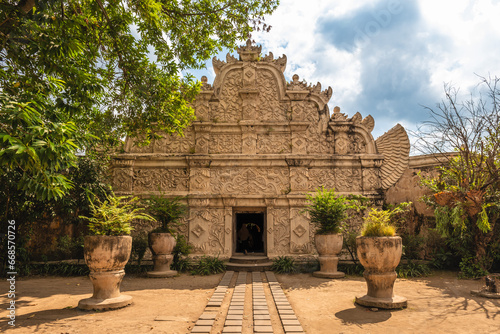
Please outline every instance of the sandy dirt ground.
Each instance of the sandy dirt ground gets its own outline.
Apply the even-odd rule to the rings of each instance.
[[[354,305],[354,296],[366,294],[366,285],[362,277],[350,277],[338,280],[316,279],[309,274],[277,275],[294,310],[305,331],[310,334],[355,333],[500,333],[500,300],[471,296],[470,290],[479,289],[484,282],[473,280],[458,280],[455,273],[437,273],[429,277],[418,279],[397,279],[394,293],[408,298],[408,309],[389,311],[368,309]],[[155,333],[188,334],[204,308],[223,274],[204,277],[184,275],[168,279],[152,279],[126,276],[122,284],[122,293],[133,296],[135,302],[130,306],[117,310],[97,312],[76,309],[78,301],[91,296],[92,286],[87,277],[60,278],[54,277],[16,279],[16,328],[7,325],[8,285],[6,281],[0,282],[0,332],[11,333],[48,333],[61,334],[121,333]]]
[[[397,279],[393,293],[408,298],[408,308],[401,310],[390,311],[384,310],[371,310],[354,304],[355,297],[366,294],[366,283],[362,277],[354,277],[338,280],[328,280],[311,277],[305,274],[291,275],[277,275],[300,322],[307,333],[379,333],[383,334],[398,333],[500,333],[500,299],[488,299],[471,295],[470,290],[480,290],[484,281],[474,280],[458,280],[455,273],[443,272],[428,277],[416,279]]]

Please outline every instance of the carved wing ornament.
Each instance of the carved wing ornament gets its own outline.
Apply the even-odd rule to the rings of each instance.
[[[380,171],[382,186],[383,189],[387,189],[396,183],[402,175],[405,170],[408,166],[409,161],[410,143],[405,129],[398,123],[396,126],[381,136],[375,141],[378,152],[384,155],[384,159]]]

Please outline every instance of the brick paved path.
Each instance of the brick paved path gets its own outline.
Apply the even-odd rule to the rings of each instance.
[[[298,320],[273,272],[238,272],[228,271],[223,277],[199,319],[190,333],[196,333],[215,334],[219,333],[262,334],[300,334],[304,332]]]

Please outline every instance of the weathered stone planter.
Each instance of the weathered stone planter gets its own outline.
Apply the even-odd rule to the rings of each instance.
[[[84,240],[84,258],[90,270],[89,277],[93,285],[93,296],[89,298],[80,300],[78,305],[79,309],[90,310],[114,309],[123,307],[132,303],[132,297],[127,295],[120,294],[120,288],[121,282],[125,274],[124,268],[129,259],[132,246],[132,237],[128,236],[86,236]]]
[[[161,278],[168,277],[172,277],[177,275],[177,271],[171,270],[170,265],[172,264],[173,258],[172,252],[176,244],[176,239],[169,233],[150,233],[148,237],[149,241],[149,246],[151,251],[153,255],[154,267],[153,271],[147,273],[149,277]]]
[[[400,261],[402,253],[402,242],[401,238],[397,236],[391,237],[357,237],[356,240],[358,258],[365,269],[364,273],[364,277],[367,283],[368,290],[367,294],[361,297],[356,297],[356,303],[364,306],[388,309],[402,308],[407,306],[407,299],[403,297],[394,295],[393,291],[394,283],[397,277],[395,270]]]
[[[343,238],[342,234],[338,233],[338,234],[326,234],[321,235],[319,234],[315,235],[315,242],[317,250],[319,254],[320,270],[313,273],[313,276],[317,277],[326,278],[340,278],[345,277],[345,273],[337,271],[337,267],[339,259],[338,255],[342,249],[343,242]]]

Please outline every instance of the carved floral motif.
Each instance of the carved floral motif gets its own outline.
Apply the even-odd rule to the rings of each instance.
[[[321,128],[316,124],[312,124],[307,130],[307,152],[310,154],[333,154],[333,146],[332,139],[327,132],[321,130]]]
[[[206,168],[191,168],[190,171],[190,190],[193,191],[209,191],[210,183],[210,169]]]
[[[211,134],[210,139],[209,149],[209,153],[213,154],[230,153],[241,153],[241,147],[242,143],[241,134]]]
[[[291,142],[288,134],[264,134],[259,136],[258,135],[257,144],[257,154],[274,154],[291,153]]]
[[[224,209],[206,208],[204,209],[191,209],[189,219],[191,228],[189,241],[193,247],[194,253],[223,253],[225,244]]]
[[[278,86],[274,75],[271,71],[262,69],[257,72],[257,80],[259,83],[258,88],[260,93],[258,105],[260,114],[258,115],[258,119],[265,121],[286,121],[287,119],[286,106],[280,103],[278,99],[278,92],[277,90]]]
[[[138,169],[133,171],[133,190],[138,192],[145,191],[157,191],[158,189],[172,191],[182,191],[188,189],[188,173],[186,169]]]
[[[285,190],[289,188],[288,177],[288,170],[284,168],[231,168],[229,169],[212,169],[211,187],[213,192],[223,194],[280,194]]]
[[[133,173],[132,169],[128,168],[115,168],[113,172],[113,189],[116,191],[127,191],[127,192],[132,190],[132,179]]]
[[[281,255],[289,253],[290,232],[289,215],[289,210],[286,208],[275,208],[277,209],[268,210],[273,217],[274,225],[272,229],[274,234],[274,249],[276,254]]]
[[[335,175],[335,170],[328,168],[311,168],[308,173],[309,177],[309,185],[310,189],[315,189],[323,186],[328,189],[336,188]]]
[[[184,137],[176,135],[164,135],[163,139],[158,139],[154,141],[153,149],[155,153],[188,153],[193,146],[194,148],[194,134],[192,128],[187,128],[184,132]]]
[[[354,192],[361,191],[361,173],[360,169],[346,169],[342,168],[335,171],[335,187],[336,191],[343,192]]]
[[[220,101],[215,109],[211,103],[211,119],[223,122],[235,122],[241,118],[241,107],[242,101],[238,92],[242,86],[242,70],[232,70],[227,74],[223,83],[222,90],[219,99]]]

